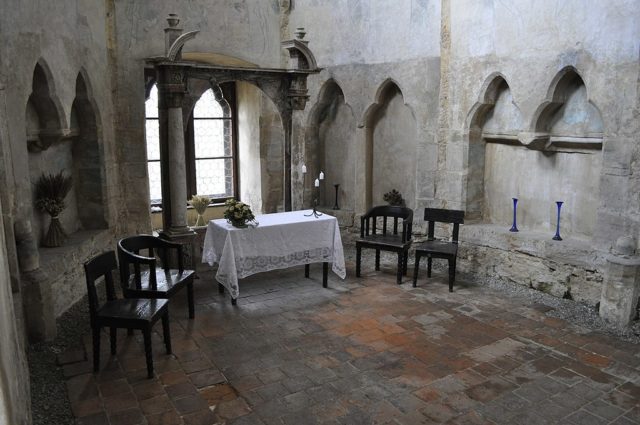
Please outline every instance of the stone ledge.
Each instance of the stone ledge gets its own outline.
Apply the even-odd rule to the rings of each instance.
[[[528,231],[510,232],[507,226],[503,226],[492,224],[467,224],[460,227],[460,242],[470,244],[507,251],[513,251],[530,256],[548,259],[555,262],[592,270],[601,269],[605,264],[608,253],[597,251],[591,241],[568,236],[561,241],[552,240],[553,232],[547,233]]]

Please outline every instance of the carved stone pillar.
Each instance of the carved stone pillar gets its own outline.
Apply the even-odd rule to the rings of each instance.
[[[162,234],[170,240],[195,234],[187,225],[187,193],[185,148],[182,105],[186,89],[186,77],[184,67],[179,66],[165,65],[158,68],[160,143],[161,173],[162,186],[163,228]]]
[[[634,319],[640,292],[640,258],[635,255],[636,241],[631,237],[622,237],[617,240],[614,252],[607,260],[607,268],[602,289],[599,311],[601,317],[610,322],[620,327],[625,327]]]

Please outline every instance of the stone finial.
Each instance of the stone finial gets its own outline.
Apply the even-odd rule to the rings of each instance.
[[[166,19],[169,26],[169,27],[174,28],[179,24],[180,20],[177,14],[173,13],[170,13],[167,17]]]
[[[303,27],[298,27],[294,33],[297,39],[302,41],[304,37],[306,34],[305,28]]]
[[[614,253],[628,257],[635,255],[636,243],[635,239],[631,236],[622,236],[617,239],[614,249]]]

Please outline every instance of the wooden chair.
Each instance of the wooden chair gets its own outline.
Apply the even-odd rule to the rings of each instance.
[[[183,264],[182,245],[170,242],[151,235],[139,235],[121,239],[118,243],[118,255],[120,267],[120,275],[123,292],[125,297],[130,298],[140,297],[147,298],[158,298],[169,299],[177,292],[186,286],[189,312],[189,318],[194,319],[194,304],[193,283],[195,272],[191,270],[185,270]],[[168,267],[168,253],[170,249],[175,250],[177,255],[178,269],[157,267],[155,253],[160,255],[163,267]],[[148,258],[139,254],[141,250],[148,250]],[[141,266],[148,266],[148,270],[142,270]],[[135,272],[131,275],[131,265],[133,266]]]
[[[428,229],[427,240],[416,247],[415,256],[415,266],[413,280],[413,286],[416,287],[419,267],[420,258],[424,256],[428,257],[427,270],[427,277],[431,278],[432,262],[433,258],[447,259],[449,268],[449,292],[453,292],[453,284],[455,280],[455,274],[458,245],[459,225],[464,223],[464,211],[458,210],[437,209],[425,208],[424,220],[428,222]],[[453,224],[453,228],[451,241],[436,240],[434,236],[435,222]]]
[[[90,260],[84,264],[88,294],[90,313],[90,323],[92,330],[94,371],[98,372],[100,361],[100,331],[102,327],[110,327],[110,346],[112,355],[116,355],[117,328],[125,328],[129,330],[141,330],[143,334],[148,377],[153,378],[153,367],[151,333],[152,326],[162,318],[163,333],[167,354],[171,354],[171,345],[168,306],[168,300],[158,299],[138,299],[134,298],[122,299],[117,299],[112,275],[112,271],[118,268],[114,251],[108,251]],[[104,276],[107,300],[103,305],[99,305],[96,287],[96,280]]]
[[[361,252],[362,248],[370,248],[376,250],[375,267],[376,271],[380,269],[380,251],[387,251],[396,252],[398,256],[397,283],[402,284],[402,274],[406,275],[407,271],[408,250],[412,242],[411,236],[412,230],[413,211],[409,208],[397,206],[377,206],[370,209],[365,215],[361,217],[361,232],[360,239],[356,239],[356,276],[360,278],[361,260]],[[377,221],[380,216],[383,220],[382,229],[378,232],[377,225]],[[389,228],[388,221],[389,217],[393,219],[392,231]],[[401,229],[401,233],[398,232],[400,219],[402,220]]]

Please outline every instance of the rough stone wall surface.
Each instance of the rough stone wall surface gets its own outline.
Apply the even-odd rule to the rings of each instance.
[[[31,423],[29,380],[29,374],[23,338],[15,315],[20,313],[14,311],[14,302],[8,265],[5,234],[2,227],[0,227],[0,335],[2,335],[2,344],[0,344],[0,423],[4,424],[27,425]],[[0,199],[0,213],[4,210]]]

